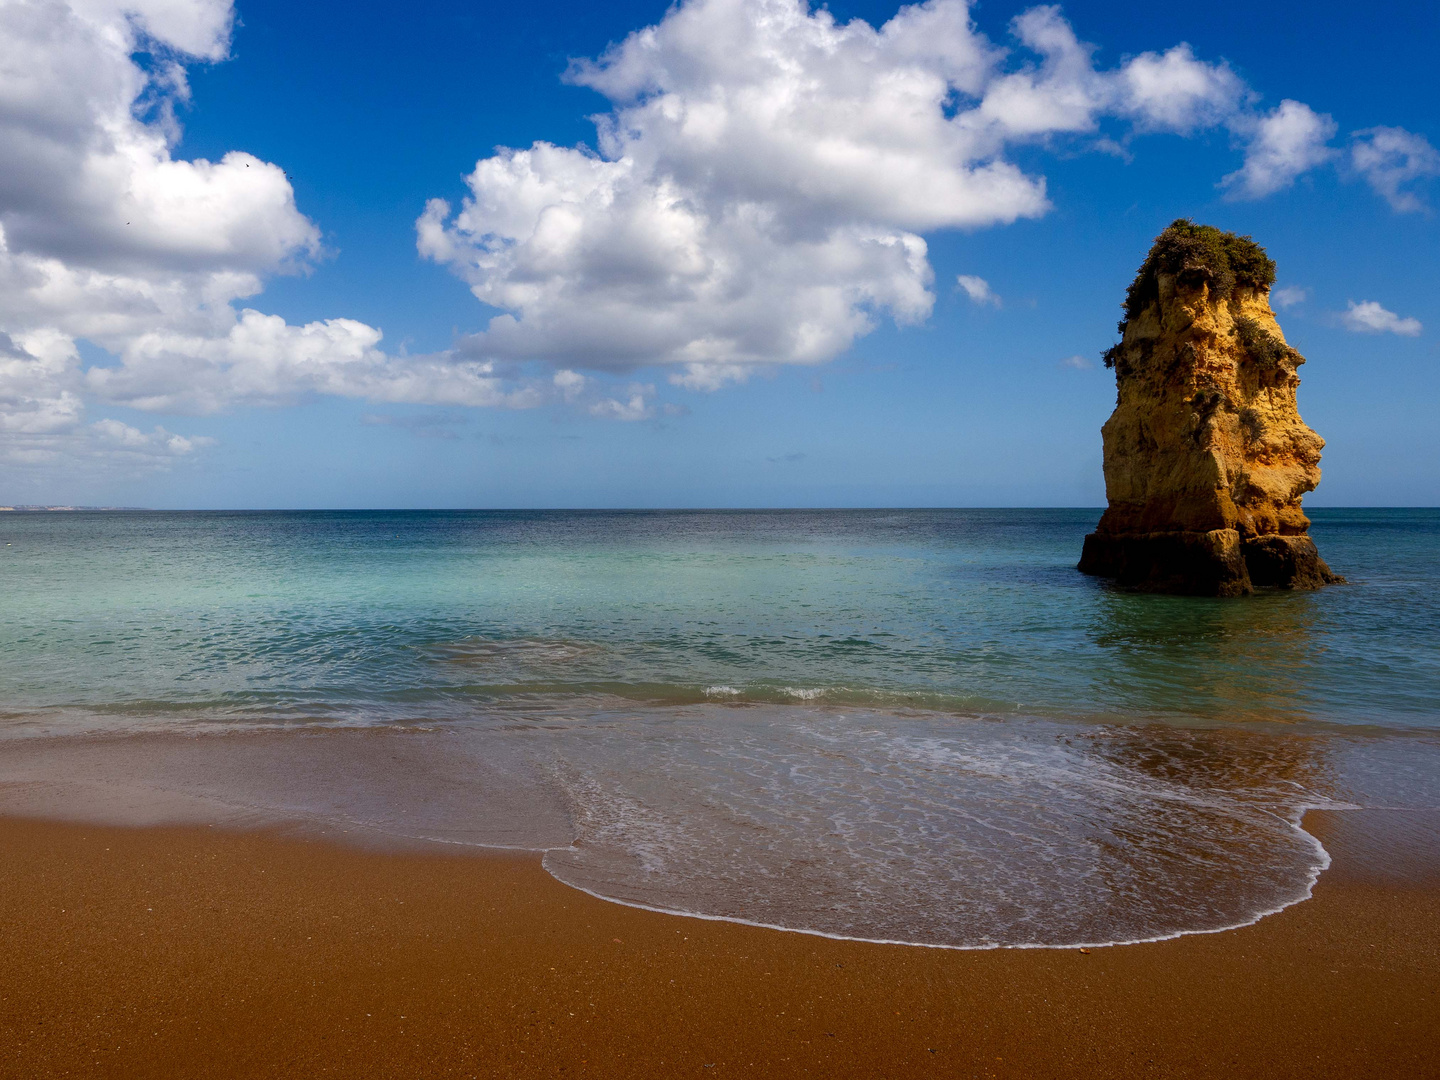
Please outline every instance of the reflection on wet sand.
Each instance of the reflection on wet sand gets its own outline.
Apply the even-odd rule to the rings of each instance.
[[[1276,815],[1284,815],[1298,850],[1312,849],[1317,872],[1330,861],[1298,829],[1306,808],[1336,805],[1336,775],[1330,761],[1330,741],[1312,734],[1279,737],[1242,730],[1212,730],[1202,733],[1152,727],[1116,729],[1092,742],[1094,753],[1130,775],[1149,777],[1204,804],[1223,791],[1227,810],[1207,816],[1205,830],[1160,830],[1152,822],[1117,820],[1112,828],[1115,847],[1131,854],[1106,863],[1124,878],[1109,885],[1117,891],[1151,892],[1167,888],[1165,881],[1147,880],[1147,870],[1175,877],[1175,863],[1192,869],[1180,875],[1218,910],[1228,909],[1263,878],[1276,895],[1284,890],[1293,869],[1275,861]]]
[[[1324,855],[1293,824],[1326,784],[1323,740],[1222,730],[1017,723],[947,715],[791,706],[581,707],[573,700],[564,714],[496,715],[485,725],[36,740],[10,744],[0,756],[0,811],[136,822],[203,820],[239,826],[290,823],[370,843],[402,844],[424,841],[547,849],[546,868],[569,884],[621,902],[842,936],[960,946],[1043,945],[1142,939],[1236,925],[1304,897]]]

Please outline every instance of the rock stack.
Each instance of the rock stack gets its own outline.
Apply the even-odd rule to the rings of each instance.
[[[1318,486],[1323,440],[1301,421],[1295,402],[1301,354],[1287,345],[1268,300],[1276,265],[1252,239],[1181,219],[1160,233],[1127,293],[1119,343],[1105,353],[1105,363],[1117,372],[1118,396],[1116,410],[1102,428],[1108,508],[1084,544],[1079,570],[1147,591],[1216,596],[1246,595],[1257,587],[1314,588],[1344,580],[1331,573],[1307,533],[1309,521],[1301,509],[1301,496]]]

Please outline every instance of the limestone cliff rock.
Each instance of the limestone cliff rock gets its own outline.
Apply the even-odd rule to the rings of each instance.
[[[1079,569],[1149,591],[1222,596],[1245,595],[1258,586],[1314,588],[1342,580],[1329,570],[1309,537],[1300,498],[1319,484],[1322,439],[1302,421],[1297,408],[1298,367],[1305,359],[1287,345],[1268,300],[1275,265],[1252,240],[1180,219],[1160,234],[1127,295],[1121,342],[1106,353],[1106,363],[1117,371],[1118,406],[1102,429],[1108,508],[1084,545]]]

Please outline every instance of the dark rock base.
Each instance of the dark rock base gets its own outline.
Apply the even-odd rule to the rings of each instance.
[[[1118,584],[1143,591],[1186,595],[1215,596],[1241,596],[1251,594],[1256,587],[1313,589],[1345,580],[1329,570],[1309,536],[1265,536],[1242,541],[1237,530],[1224,529],[1207,532],[1179,532],[1117,535],[1092,532],[1085,540],[1079,567],[1083,573],[1115,579]]]
[[[1273,535],[1246,539],[1242,546],[1245,560],[1253,587],[1277,587],[1291,589],[1316,589],[1327,585],[1344,583],[1344,578],[1333,573],[1321,557],[1312,539],[1308,536],[1283,536]]]

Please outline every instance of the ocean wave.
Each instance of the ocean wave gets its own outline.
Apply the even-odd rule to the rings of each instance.
[[[633,906],[844,938],[961,948],[1072,946],[1148,940],[1243,925],[1306,897],[1329,856],[1300,825],[1307,808],[1437,805],[1440,739],[1273,736],[1237,731],[1057,724],[1040,718],[998,720],[791,704],[731,708],[727,699],[709,704],[537,712],[527,721],[509,711],[497,723],[89,736],[11,740],[0,754],[0,789],[7,812],[127,821],[204,820],[247,827],[289,821],[372,844],[427,842],[534,850],[557,879],[600,897]]]

